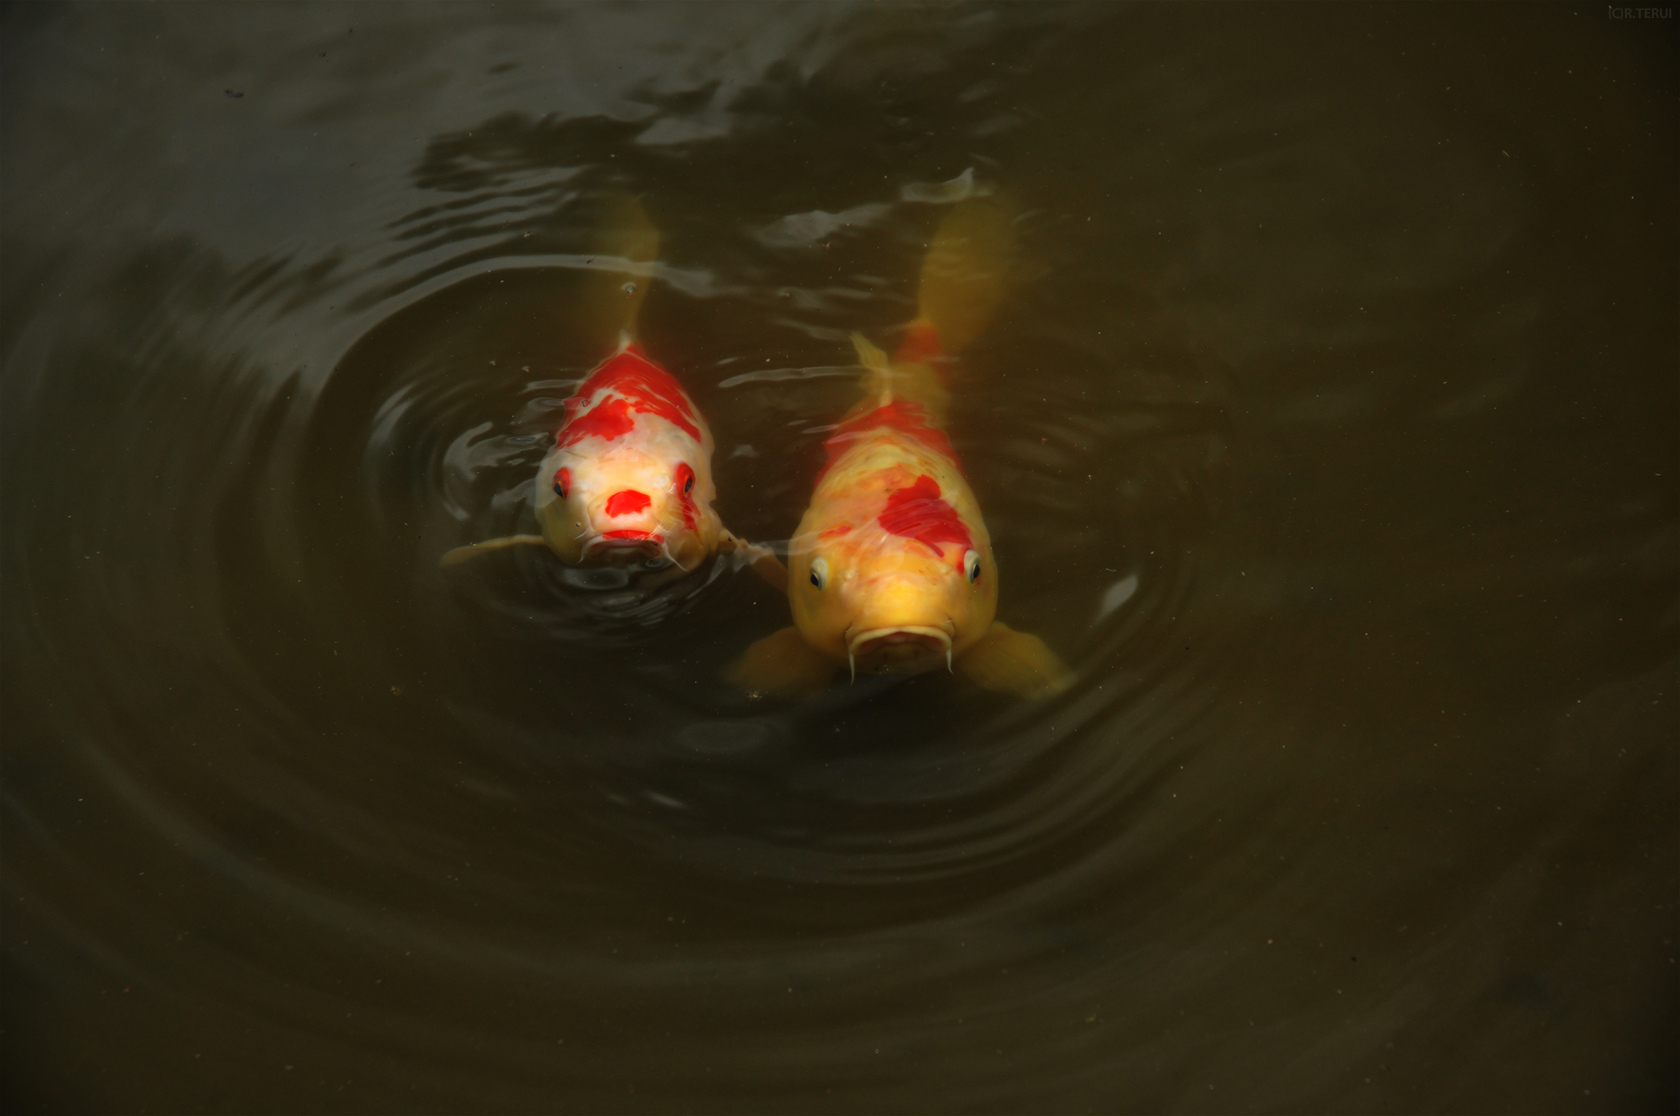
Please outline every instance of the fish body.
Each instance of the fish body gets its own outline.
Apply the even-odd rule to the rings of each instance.
[[[932,363],[939,355],[932,326],[920,322],[893,362],[859,337],[860,358],[870,370],[868,394],[842,420],[824,443],[826,459],[790,549],[790,581],[812,590],[791,595],[795,623],[810,646],[837,664],[872,673],[944,668],[984,633],[995,615],[997,596],[990,541],[981,512],[943,427],[945,389]]]
[[[536,477],[535,509],[544,542],[562,559],[573,565],[630,564],[663,558],[691,570],[715,550],[725,533],[712,504],[717,494],[710,467],[714,441],[698,409],[673,376],[627,338],[618,351],[598,365],[564,404],[565,418]]]
[[[700,411],[675,378],[634,340],[636,322],[659,246],[659,235],[638,200],[616,193],[603,200],[590,259],[601,265],[591,270],[574,306],[581,333],[598,338],[602,349],[615,346],[565,402],[563,420],[536,474],[533,503],[541,533],[510,536],[453,549],[443,556],[442,565],[453,565],[484,553],[522,545],[546,545],[566,563],[581,566],[666,566],[689,572],[717,551],[737,551],[778,589],[785,583],[785,572],[770,551],[746,544],[727,531],[711,506],[716,496],[711,463],[714,442]]]
[[[732,678],[751,693],[794,697],[819,691],[843,668],[855,673],[916,673],[936,669],[959,671],[984,687],[1037,697],[1065,688],[1072,676],[1042,641],[997,622],[998,580],[986,523],[945,430],[954,348],[972,338],[997,302],[1009,239],[1009,219],[999,206],[964,202],[946,218],[924,264],[919,314],[891,359],[859,335],[852,336],[864,371],[863,396],[824,442],[825,457],[808,507],[788,547],[788,591],[794,625],[759,641],[730,669]]]

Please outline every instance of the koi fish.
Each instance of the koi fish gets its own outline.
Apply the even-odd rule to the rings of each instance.
[[[1001,206],[973,198],[958,205],[943,221],[921,269],[917,316],[891,359],[859,334],[852,334],[863,375],[864,398],[848,412],[824,443],[826,454],[811,501],[789,546],[788,591],[794,624],[754,643],[729,670],[730,679],[752,694],[793,697],[820,692],[839,670],[909,673],[948,668],[985,688],[1031,697],[1052,695],[1071,683],[1072,674],[1041,640],[997,621],[998,580],[989,534],[945,429],[953,358],[984,325],[1002,295],[1003,270],[1012,242],[1012,220]]]
[[[564,405],[564,418],[536,475],[534,506],[541,534],[504,537],[450,550],[441,561],[447,567],[490,551],[526,544],[546,545],[567,564],[586,566],[670,563],[685,572],[693,570],[714,552],[740,550],[778,587],[786,576],[770,551],[744,543],[724,528],[712,504],[717,494],[710,467],[714,440],[696,405],[672,375],[651,358],[633,338],[635,322],[648,285],[639,274],[626,283],[621,272],[596,271],[583,293],[581,311],[596,329],[617,333],[617,350],[595,367]],[[658,255],[659,235],[637,200],[617,195],[609,200],[596,238],[594,255],[623,259],[634,272],[646,273]]]

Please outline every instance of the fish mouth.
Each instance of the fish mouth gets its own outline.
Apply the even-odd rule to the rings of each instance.
[[[657,533],[637,530],[614,530],[597,534],[586,542],[583,555],[586,562],[617,566],[632,565],[668,557],[663,537]]]
[[[866,673],[915,673],[933,668],[942,656],[948,668],[952,669],[952,634],[946,627],[915,625],[899,625],[849,632],[847,636],[848,658],[854,680],[861,657]]]

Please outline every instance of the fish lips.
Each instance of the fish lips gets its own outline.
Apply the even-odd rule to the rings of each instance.
[[[586,541],[583,551],[583,562],[590,565],[627,566],[641,564],[661,558],[670,559],[664,538],[660,533],[637,530],[613,530],[594,535]]]
[[[920,625],[894,625],[849,632],[846,641],[849,661],[854,677],[860,668],[867,674],[894,673],[918,673],[936,668],[942,662],[950,670],[952,666],[952,634],[948,627]]]
[[[641,565],[673,565],[684,571],[693,571],[705,557],[704,545],[692,532],[678,531],[674,537],[658,531],[619,529],[594,534],[584,542],[581,564],[626,567]]]

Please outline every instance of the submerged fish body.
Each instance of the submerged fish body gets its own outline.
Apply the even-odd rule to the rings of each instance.
[[[825,458],[809,505],[789,546],[788,590],[794,625],[755,643],[731,669],[732,679],[751,693],[792,697],[818,692],[842,669],[866,673],[917,673],[940,668],[960,672],[984,687],[1037,697],[1065,688],[1072,676],[1040,639],[1014,631],[996,620],[998,586],[989,533],[944,428],[954,350],[974,335],[997,301],[1009,238],[1008,215],[989,203],[964,202],[946,218],[924,264],[919,313],[892,359],[858,335],[853,335],[864,374],[864,398],[848,412],[825,442]]]
[[[535,510],[545,543],[562,559],[574,565],[628,564],[663,559],[691,570],[716,549],[725,532],[712,505],[716,492],[711,470],[712,438],[703,418],[677,380],[628,339],[617,352],[595,368],[565,404],[565,418],[536,476]]]
[[[703,417],[681,385],[633,340],[635,323],[648,286],[645,278],[658,254],[659,235],[637,200],[617,193],[606,198],[598,219],[591,269],[575,304],[580,331],[616,348],[594,368],[564,405],[564,418],[535,478],[534,509],[542,533],[510,536],[452,549],[441,558],[446,567],[482,554],[520,545],[545,545],[569,565],[674,567],[678,572],[694,570],[716,551],[738,551],[775,586],[783,585],[782,568],[769,551],[742,542],[725,530],[711,504],[716,496],[711,463],[713,441]]]
[[[826,460],[809,505],[789,548],[790,580],[795,623],[807,643],[826,658],[867,673],[944,669],[988,629],[996,610],[996,586],[989,537],[977,503],[941,425],[943,388],[930,364],[889,362],[864,341],[861,352],[879,386],[845,417],[825,443]],[[916,347],[928,358],[932,328],[924,323],[899,354]],[[889,383],[896,378],[911,395],[894,394]]]

